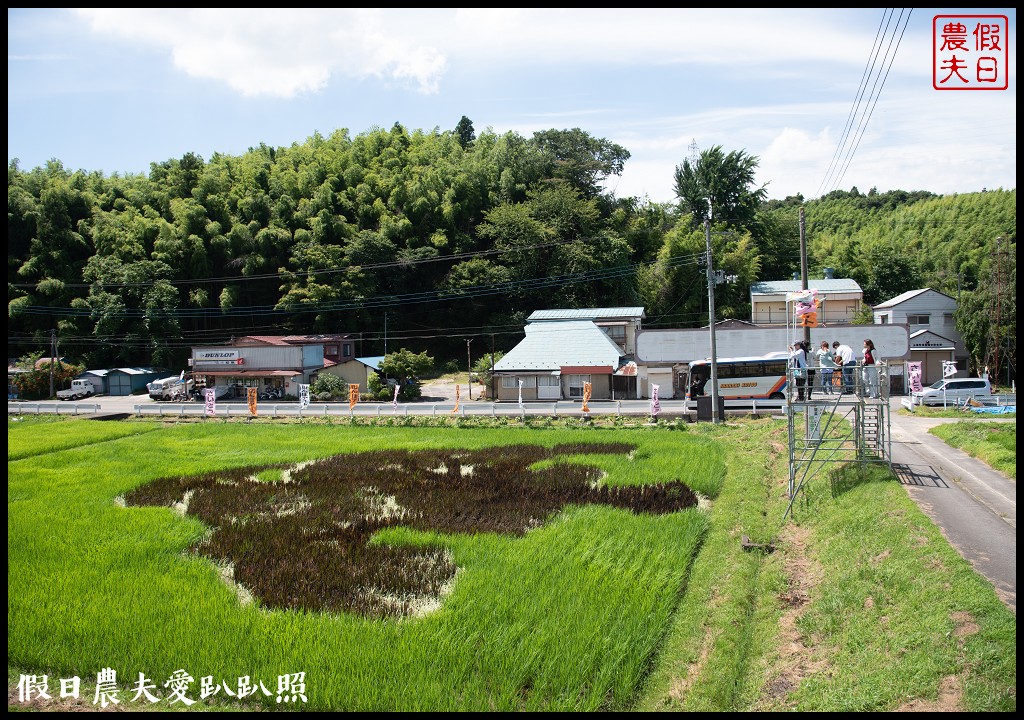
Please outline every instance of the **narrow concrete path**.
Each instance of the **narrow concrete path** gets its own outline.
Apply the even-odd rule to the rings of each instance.
[[[1016,480],[948,445],[927,431],[938,424],[958,421],[953,418],[930,418],[899,415],[895,403],[891,413],[892,455],[894,470],[913,500],[939,527],[951,544],[978,572],[992,583],[998,596],[1016,613]]]

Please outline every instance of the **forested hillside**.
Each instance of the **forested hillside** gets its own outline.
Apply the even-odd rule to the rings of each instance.
[[[663,205],[608,194],[603,181],[622,172],[629,150],[579,129],[545,131],[532,135],[479,133],[465,117],[452,131],[372,128],[353,137],[346,129],[279,148],[259,146],[240,156],[185,157],[152,164],[148,175],[113,176],[65,169],[58,160],[28,171],[12,160],[8,173],[9,358],[49,348],[51,330],[57,330],[61,354],[90,367],[142,364],[182,367],[192,344],[225,341],[233,335],[329,332],[362,334],[361,354],[381,354],[386,329],[390,349],[428,350],[438,358],[456,357],[468,337],[506,350],[518,341],[525,316],[539,308],[644,305],[648,327],[694,327],[707,323],[707,290],[700,260],[705,248],[704,215],[711,212],[714,265],[736,279],[716,291],[716,317],[749,318],[749,283],[790,277],[800,267],[798,208],[804,205],[811,278],[828,266],[864,285],[867,302],[879,302],[911,288],[930,286],[961,299],[961,322],[972,353],[982,359],[992,336],[992,307],[999,292],[1000,345],[1010,344],[1015,365],[1015,188],[940,198],[925,192],[836,192],[816,201],[768,201],[752,181],[758,158],[714,148],[676,168],[677,204]]]

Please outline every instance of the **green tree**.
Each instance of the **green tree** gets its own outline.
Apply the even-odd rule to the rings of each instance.
[[[409,350],[402,348],[397,352],[386,355],[379,365],[379,373],[390,379],[396,380],[400,387],[399,399],[406,401],[416,400],[421,397],[421,377],[429,373],[434,368],[434,359],[424,351],[418,354],[413,353]]]
[[[916,262],[907,252],[887,245],[875,246],[869,253],[867,280],[863,288],[865,303],[873,305],[886,301],[906,291],[921,288],[922,278]]]
[[[474,142],[476,138],[473,124],[467,116],[463,115],[456,127],[455,132],[460,145],[466,150]]]
[[[601,183],[611,175],[621,175],[625,162],[631,156],[628,150],[603,138],[595,138],[580,128],[564,130],[546,130],[535,133],[532,142],[548,163],[548,176],[556,180],[565,182],[588,198],[596,197],[602,193]]]
[[[756,213],[760,205],[767,197],[766,187],[754,188],[755,172],[759,164],[759,159],[742,151],[723,152],[720,145],[701,152],[695,164],[688,159],[675,168],[675,193],[678,198],[681,212],[690,214],[695,225],[700,226],[708,219],[731,226],[749,227],[754,222]]]

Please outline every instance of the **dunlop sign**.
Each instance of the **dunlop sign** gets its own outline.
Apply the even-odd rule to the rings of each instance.
[[[195,351],[195,357],[196,361],[200,362],[229,360],[234,361],[238,359],[239,354],[239,350],[211,350],[207,351]]]

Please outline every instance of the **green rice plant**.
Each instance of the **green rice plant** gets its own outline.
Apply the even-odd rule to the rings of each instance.
[[[573,455],[587,456],[585,443],[622,442],[620,431],[547,430],[527,433],[520,429],[382,428],[341,425],[206,423],[154,427],[150,433],[9,462],[9,666],[60,677],[94,675],[101,667],[114,667],[125,683],[143,673],[162,682],[178,669],[227,681],[247,675],[272,685],[282,673],[306,672],[308,710],[591,710],[627,708],[652,662],[708,523],[708,515],[695,509],[655,516],[604,505],[570,503],[545,524],[516,537],[492,532],[443,532],[407,527],[382,528],[368,545],[439,548],[458,570],[436,605],[397,621],[349,613],[274,608],[245,594],[223,567],[189,551],[211,531],[206,523],[168,507],[126,506],[119,500],[161,478],[216,475],[230,482],[234,471],[256,465],[268,469],[339,455],[383,450],[486,452],[496,457],[525,440],[548,451],[570,443]],[[676,456],[668,479],[700,474],[686,463],[704,455],[681,434],[638,433],[627,438],[641,452]],[[277,489],[272,479],[252,487]],[[295,591],[308,576],[296,574]],[[653,468],[654,483],[665,469]],[[275,707],[273,696],[259,700]]]
[[[155,430],[158,426],[116,422],[98,422],[94,420],[53,416],[8,416],[8,460],[15,460],[79,446],[89,445],[132,435],[142,434]]]

